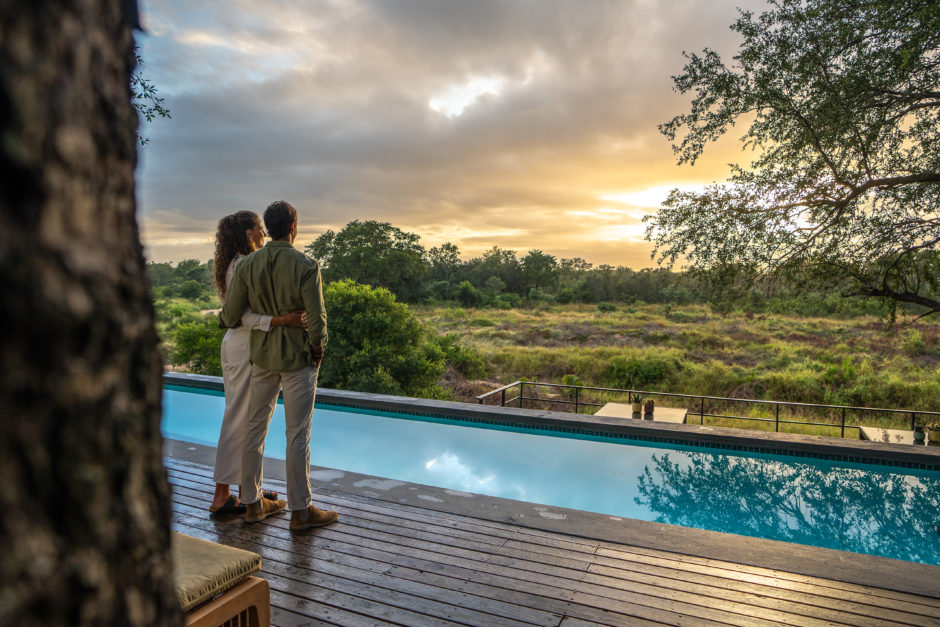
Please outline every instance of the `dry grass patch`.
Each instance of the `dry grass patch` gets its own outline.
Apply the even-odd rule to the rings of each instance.
[[[883,321],[867,316],[848,319],[806,318],[778,315],[715,315],[703,306],[671,307],[644,304],[606,313],[587,306],[570,305],[538,310],[480,310],[419,306],[414,308],[415,314],[440,333],[458,333],[462,343],[477,353],[486,364],[487,378],[494,386],[521,379],[558,383],[567,374],[590,386],[625,387],[624,373],[633,368],[647,373],[645,390],[714,396],[745,396],[757,399],[921,409],[940,409],[940,325],[929,320],[887,328]],[[617,361],[636,364],[620,372],[617,382],[611,365]],[[666,355],[678,365],[663,368],[655,363]],[[480,325],[481,318],[493,323]]]

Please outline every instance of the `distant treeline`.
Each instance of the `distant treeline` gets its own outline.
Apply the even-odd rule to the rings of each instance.
[[[495,246],[478,257],[462,260],[458,247],[450,243],[427,249],[418,243],[419,237],[386,223],[356,220],[337,232],[327,231],[303,250],[320,263],[325,283],[348,279],[358,283],[387,288],[403,303],[457,303],[465,307],[485,307],[503,309],[573,303],[592,304],[602,309],[626,303],[709,304],[714,308],[814,315],[884,314],[883,305],[856,298],[843,298],[837,288],[830,291],[785,289],[754,283],[724,284],[719,292],[706,274],[657,269],[634,270],[623,266],[594,265],[582,258],[557,258],[534,248],[525,254]],[[155,298],[182,298],[192,301],[212,301],[215,297],[211,281],[213,264],[184,259],[175,266],[168,263],[149,263],[148,270]]]

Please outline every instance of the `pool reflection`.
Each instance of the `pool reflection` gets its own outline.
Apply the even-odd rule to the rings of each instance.
[[[492,491],[500,491],[496,485],[496,475],[492,473],[481,476],[475,473],[471,467],[461,462],[458,456],[448,451],[429,460],[424,466],[430,475],[434,476],[438,480],[430,482],[435,485],[439,485],[438,481],[444,484],[467,492],[484,493]]]
[[[637,479],[639,488],[635,501],[655,513],[658,522],[701,528],[936,564],[940,563],[940,536],[935,528],[940,522],[940,478],[840,466],[816,460],[811,464],[693,452],[653,454],[651,462]]]

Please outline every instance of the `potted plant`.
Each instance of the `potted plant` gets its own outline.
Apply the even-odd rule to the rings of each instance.
[[[632,394],[632,410],[633,414],[641,414],[643,407],[643,396],[639,394]]]
[[[651,398],[645,400],[644,407],[644,413],[647,415],[652,415],[654,410],[655,404],[654,400]]]
[[[924,442],[926,438],[925,427],[921,422],[917,422],[913,429],[913,438],[915,443],[919,444]]]
[[[930,422],[932,423],[927,423],[924,427],[926,434],[927,439],[929,442],[940,443],[940,422]]]

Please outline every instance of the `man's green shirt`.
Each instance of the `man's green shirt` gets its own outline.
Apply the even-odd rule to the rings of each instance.
[[[323,347],[327,344],[327,316],[323,300],[320,267],[286,241],[270,241],[262,248],[239,261],[221,313],[222,327],[237,327],[246,306],[256,313],[274,316],[284,315],[297,310],[307,310],[307,329],[281,326],[271,328],[268,332],[251,330],[250,352],[252,363],[269,370],[282,371],[298,370],[309,365],[307,344]]]

